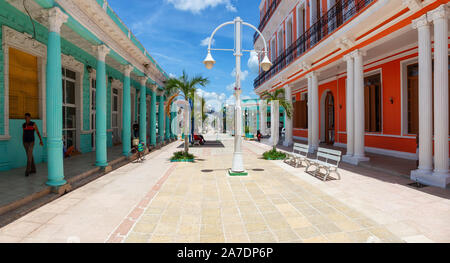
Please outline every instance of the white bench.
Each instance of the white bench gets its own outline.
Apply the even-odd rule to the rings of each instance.
[[[302,144],[298,143],[294,143],[293,150],[292,152],[288,153],[288,155],[284,162],[291,165],[295,165],[296,168],[299,167],[307,167],[311,164],[308,158],[308,154],[310,149],[309,145]],[[302,162],[305,162],[307,164],[304,166],[302,165]]]
[[[305,171],[308,172],[308,168],[315,165],[316,169],[313,172],[316,177],[319,174],[321,169],[326,170],[322,181],[326,181],[327,177],[332,173],[335,173],[338,177],[340,181],[341,177],[337,170],[341,159],[341,151],[318,147],[317,156],[315,160],[311,160]]]

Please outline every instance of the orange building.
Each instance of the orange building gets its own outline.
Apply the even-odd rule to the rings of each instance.
[[[449,92],[448,88],[449,68],[449,46],[448,35],[449,1],[444,0],[262,0],[260,5],[261,19],[259,28],[268,42],[269,56],[274,65],[268,72],[261,71],[254,84],[256,94],[283,88],[294,107],[294,117],[286,122],[286,144],[291,144],[293,139],[307,141],[314,149],[321,143],[328,143],[347,148],[343,161],[355,164],[368,160],[366,152],[419,160],[419,168],[411,172],[411,178],[426,184],[444,187],[450,183],[449,166]],[[254,45],[256,50],[263,50],[262,39],[255,34]]]

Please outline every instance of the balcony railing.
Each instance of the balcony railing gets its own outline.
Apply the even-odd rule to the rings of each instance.
[[[336,4],[304,33],[284,51],[278,56],[269,70],[260,74],[254,81],[254,88],[258,87],[267,80],[271,78],[308,50],[316,45],[324,38],[333,32],[343,24],[362,10],[375,0],[342,0]]]
[[[279,5],[281,1],[282,0],[273,0],[268,9],[264,15],[260,22],[260,24],[258,27],[259,31],[262,32],[267,23],[270,19],[273,14]],[[256,32],[255,31],[254,38],[254,44],[260,35]]]

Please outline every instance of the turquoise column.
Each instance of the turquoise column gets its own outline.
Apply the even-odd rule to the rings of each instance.
[[[130,153],[131,147],[131,106],[130,75],[133,69],[133,65],[126,65],[124,68],[124,77],[122,101],[123,105],[123,109],[122,126],[123,127],[122,134],[122,154],[127,157]]]
[[[157,88],[155,85],[152,89],[151,99],[150,126],[150,143],[152,146],[156,146],[156,95],[157,97],[156,92]]]
[[[60,29],[62,24],[66,22],[68,17],[59,8],[55,7],[49,10],[49,29],[47,49],[46,82],[46,116],[47,120],[46,124],[47,136],[47,151],[48,173],[48,179],[46,184],[52,186],[60,186],[66,184],[66,180],[64,179],[63,158],[62,123],[63,118],[62,113],[62,84],[61,61],[61,46]]]
[[[170,129],[171,125],[170,118],[170,111],[168,116],[164,111],[165,121],[165,139],[168,140],[171,138]]]
[[[140,77],[140,107],[139,112],[140,110],[139,129],[139,138],[140,142],[142,142],[146,145],[147,145],[146,136],[147,132],[146,127],[147,127],[146,120],[146,107],[147,109],[146,102],[146,87],[147,77]]]
[[[164,96],[162,93],[159,97],[159,101],[158,120],[158,133],[162,143],[164,140]]]
[[[177,135],[178,128],[177,126],[178,124],[176,120],[177,118],[177,112],[175,111],[173,112],[172,113],[172,120],[171,124],[174,126],[171,126],[172,137],[175,139],[177,139],[178,133]]]
[[[107,159],[107,103],[106,68],[105,59],[110,50],[106,45],[101,45],[96,47],[97,55],[96,83],[96,150],[96,166],[104,167],[108,166]]]

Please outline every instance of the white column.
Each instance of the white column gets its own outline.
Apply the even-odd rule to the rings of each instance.
[[[285,112],[285,139],[283,145],[285,146],[289,146],[293,144],[293,124],[292,120],[293,112],[292,110],[290,119]],[[292,106],[292,94],[291,87],[289,84],[285,85],[285,98],[288,103],[288,104]],[[293,107],[290,108],[293,109]]]
[[[347,63],[347,70],[346,93],[346,124],[347,146],[347,150],[346,157],[352,157],[354,153],[354,61],[352,56],[349,54],[344,57],[344,59]]]
[[[364,103],[365,99],[364,92],[364,84],[363,61],[363,53],[359,50],[357,50],[351,53],[354,59],[354,159],[355,163],[358,163],[362,161],[367,161],[370,159],[366,157],[364,152],[365,142],[364,138],[365,134],[365,108]]]
[[[435,155],[434,159],[435,163],[435,167],[431,184],[444,188],[450,183],[449,167],[449,149],[448,136],[449,132],[448,97],[448,26],[448,9],[446,4],[442,4],[442,5],[428,13],[428,17],[429,21],[433,21],[434,27],[434,113],[434,147]]]
[[[415,181],[417,179],[416,175],[431,174],[433,164],[432,157],[433,151],[432,140],[433,142],[432,133],[432,71],[431,36],[430,25],[427,19],[427,15],[425,14],[412,22],[414,28],[418,30],[418,49],[419,71],[419,110],[419,161],[419,165],[418,169],[411,172],[411,179]]]
[[[267,123],[267,105],[266,101],[261,99],[259,102],[260,118],[260,133],[264,136],[266,135]]]
[[[279,136],[279,101],[277,100],[272,100],[271,103],[271,139],[270,141],[273,146],[275,146],[278,144]]]
[[[308,75],[307,76],[308,85],[307,92],[307,96],[308,122],[308,143],[311,153],[313,150],[313,143],[312,136],[313,132],[312,123],[312,111],[313,107],[312,98],[312,78],[310,74]]]
[[[318,80],[317,73],[313,72],[311,74],[311,83],[312,87],[311,91],[312,112],[311,111],[312,123],[312,145],[314,150],[317,150],[319,146],[319,108],[318,87]]]

